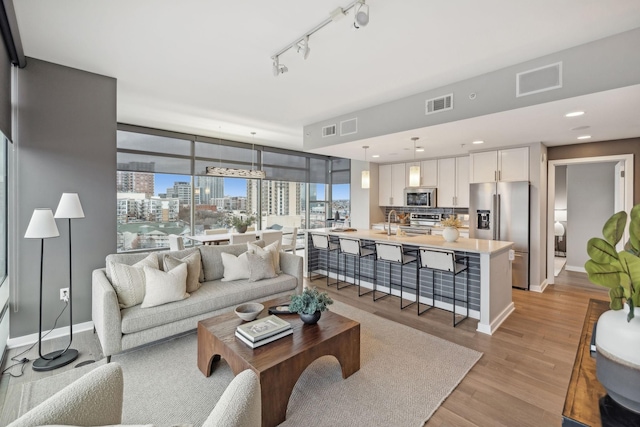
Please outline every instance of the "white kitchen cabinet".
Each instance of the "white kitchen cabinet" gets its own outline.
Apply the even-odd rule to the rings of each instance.
[[[427,187],[438,187],[438,160],[426,160],[421,162],[421,185]]]
[[[379,206],[404,206],[404,197],[405,179],[406,175],[405,170],[405,163],[400,164],[384,165],[380,165],[379,170]]]
[[[471,153],[470,158],[471,183],[477,183],[503,181],[529,181],[529,147],[518,147],[516,148],[475,153]]]
[[[438,159],[437,174],[438,179],[437,204],[438,207],[468,207],[469,203],[469,156],[463,157]]]
[[[431,231],[431,235],[438,236],[442,236],[443,234],[444,228],[438,227],[436,228],[432,228]],[[469,238],[469,230],[467,229],[458,229],[459,233],[459,237]]]

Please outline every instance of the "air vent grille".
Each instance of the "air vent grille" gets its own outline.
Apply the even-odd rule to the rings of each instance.
[[[357,118],[353,118],[353,119],[346,120],[340,122],[340,134],[341,136],[353,134],[357,133],[358,129],[357,128]]]
[[[434,113],[453,109],[453,94],[450,94],[438,97],[432,99],[426,100],[426,115]]]
[[[336,134],[336,125],[334,124],[332,125],[326,126],[322,128],[322,135],[323,139],[325,137],[335,136]]]
[[[562,87],[562,62],[552,64],[516,74],[516,96],[518,97],[525,96],[550,90],[558,89]]]

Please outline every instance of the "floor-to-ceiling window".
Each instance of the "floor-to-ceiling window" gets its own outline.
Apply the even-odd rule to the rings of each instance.
[[[168,234],[186,235],[206,233],[208,229],[228,228],[231,216],[253,216],[257,227],[263,229],[299,229],[324,227],[333,214],[333,205],[346,217],[349,211],[349,160],[333,158],[210,138],[177,134],[122,125],[118,133],[117,197],[118,251],[144,250],[168,247]],[[244,170],[261,169],[267,174],[264,180],[226,176],[211,176],[207,174],[207,167],[227,168]],[[339,197],[331,199],[332,189]]]

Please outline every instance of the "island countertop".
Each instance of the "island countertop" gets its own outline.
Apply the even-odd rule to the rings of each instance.
[[[459,237],[456,242],[446,242],[442,236],[430,235],[420,235],[410,234],[405,236],[392,234],[388,236],[386,231],[365,229],[358,229],[355,231],[338,231],[341,229],[325,228],[307,230],[307,232],[328,234],[336,236],[350,237],[375,241],[384,241],[393,242],[416,246],[427,246],[437,248],[483,254],[493,254],[509,250],[513,247],[513,242],[478,239]]]

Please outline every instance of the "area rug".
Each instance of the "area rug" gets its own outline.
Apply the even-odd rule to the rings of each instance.
[[[364,426],[422,426],[481,357],[480,353],[400,324],[379,317],[336,301],[331,310],[361,323],[361,370],[346,379],[342,379],[340,366],[335,358],[328,356],[318,359],[303,373],[293,391],[287,410],[287,419],[281,426],[332,426],[341,425]],[[196,367],[196,337],[195,333],[113,357],[112,361],[122,365],[125,381],[123,423],[132,424],[152,423],[158,426],[181,424],[202,425],[233,377],[230,367],[222,360],[208,379]],[[52,389],[61,389],[68,382],[52,377],[28,384],[29,392],[22,395],[29,401],[21,405],[21,411],[34,406],[52,394]]]

